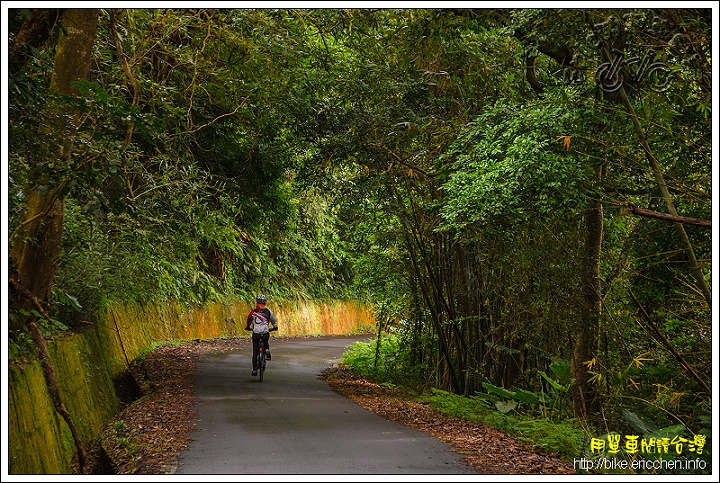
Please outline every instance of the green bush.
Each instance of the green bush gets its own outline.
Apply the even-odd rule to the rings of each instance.
[[[401,350],[401,340],[397,335],[389,334],[381,336],[379,344],[377,337],[369,342],[356,342],[347,349],[340,362],[357,374],[367,379],[379,382],[387,382],[400,385],[414,385],[417,381],[418,375],[422,373],[422,368],[417,365],[410,365],[407,351]]]

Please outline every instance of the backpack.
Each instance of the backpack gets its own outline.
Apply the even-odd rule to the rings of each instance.
[[[267,318],[263,314],[253,311],[252,318],[252,323],[253,333],[262,334],[269,333],[269,322]]]

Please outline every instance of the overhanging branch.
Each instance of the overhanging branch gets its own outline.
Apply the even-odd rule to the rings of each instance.
[[[627,206],[632,214],[643,217],[659,219],[671,222],[699,226],[705,228],[711,229],[711,221],[702,219],[675,215],[640,208],[632,204]]]

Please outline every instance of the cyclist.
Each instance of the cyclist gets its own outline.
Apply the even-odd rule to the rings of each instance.
[[[256,307],[248,314],[246,324],[245,330],[252,331],[252,344],[253,348],[252,361],[253,367],[252,372],[252,376],[256,376],[258,368],[256,359],[259,351],[260,343],[264,344],[267,360],[271,360],[271,355],[269,349],[269,332],[279,329],[274,313],[270,309],[266,307],[267,299],[265,295],[261,294],[256,297]]]

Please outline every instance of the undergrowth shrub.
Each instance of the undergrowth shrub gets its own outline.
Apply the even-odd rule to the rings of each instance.
[[[345,365],[355,373],[367,379],[379,382],[387,382],[400,385],[412,385],[417,382],[418,374],[421,374],[421,369],[410,364],[407,351],[400,350],[401,341],[398,336],[391,334],[381,336],[380,341],[376,338],[369,342],[358,341],[352,344],[345,352],[340,362]]]

